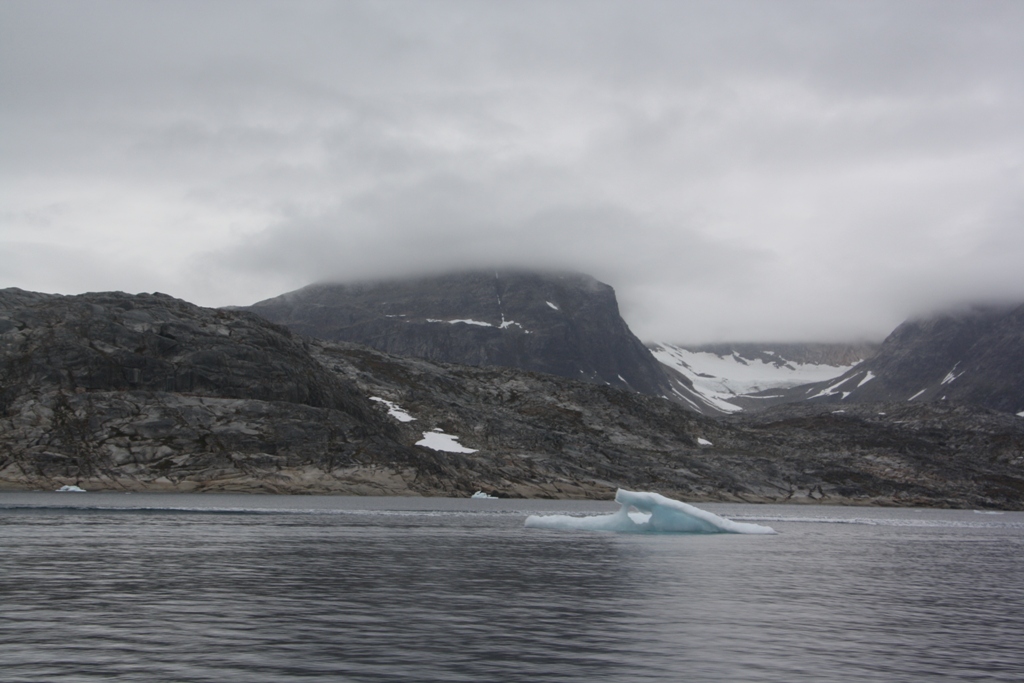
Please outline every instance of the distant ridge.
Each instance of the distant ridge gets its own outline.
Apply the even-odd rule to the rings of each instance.
[[[990,306],[980,305],[904,322],[891,333],[873,357],[831,380],[795,388],[786,392],[786,400],[825,403],[949,401],[968,404],[1016,414],[1024,414],[1024,305]]]

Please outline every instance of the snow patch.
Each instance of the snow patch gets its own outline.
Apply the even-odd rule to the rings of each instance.
[[[1024,417],[1024,411],[1023,411],[1016,413],[1016,416],[1020,417]]]
[[[621,506],[617,512],[607,515],[576,517],[566,515],[530,516],[525,521],[526,528],[537,528],[567,530],[610,531],[631,533],[666,532],[698,534],[721,533],[752,534],[776,534],[771,527],[748,523],[735,522],[685,503],[668,498],[654,492],[634,492],[618,489],[615,499]]]
[[[459,437],[447,434],[438,428],[428,432],[423,432],[423,438],[415,444],[438,451],[457,453],[476,453],[477,449],[470,449],[458,443]]]
[[[494,325],[490,323],[479,321],[472,319],[455,319],[446,321],[450,324],[459,324],[457,323],[487,327],[494,327]]]
[[[408,422],[415,421],[415,418],[401,408],[395,403],[380,397],[372,396],[371,395],[370,400],[384,404],[388,409],[388,414],[394,418],[401,422]]]
[[[862,386],[876,377],[874,373],[868,370],[865,375],[863,379],[859,382],[857,386],[858,388]]]
[[[714,444],[708,440],[702,437],[698,437],[697,440],[698,445],[703,446],[711,446]]]
[[[448,320],[427,318],[425,322],[431,323],[466,324],[487,327],[495,327],[493,324],[481,321],[470,319],[456,319]]]
[[[841,392],[835,390],[853,377],[849,377],[829,386],[815,395],[809,397],[807,400],[815,399],[816,398],[830,396],[840,393]],[[846,395],[850,394],[846,391]],[[845,398],[844,394],[843,398]]]
[[[922,389],[909,398],[908,401],[912,401],[927,391],[927,389]]]
[[[958,375],[955,371],[959,364],[959,360],[950,371],[939,384],[944,385],[950,383],[955,380],[959,377],[963,375],[965,371],[961,371]]]
[[[546,303],[550,308],[554,310],[559,311],[560,309],[557,305],[549,301],[546,301]]]
[[[718,397],[705,395],[698,392],[697,397],[707,405],[717,409],[722,412],[728,413],[741,412],[743,408]],[[696,403],[673,387],[673,392],[692,406],[699,412],[703,412]]]

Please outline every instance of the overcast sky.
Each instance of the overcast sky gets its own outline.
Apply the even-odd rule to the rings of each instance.
[[[0,1],[0,286],[63,293],[103,290],[162,291],[204,305],[248,304],[316,281],[358,279],[500,264],[587,271],[616,288],[625,319],[642,339],[685,342],[880,339],[905,317],[943,305],[994,297],[1024,299],[1024,1],[746,1],[340,2],[34,1]]]

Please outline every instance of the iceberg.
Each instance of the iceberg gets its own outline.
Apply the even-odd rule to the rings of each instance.
[[[723,533],[746,534],[776,534],[771,527],[749,523],[735,522],[685,503],[651,492],[635,492],[618,489],[615,499],[622,507],[614,514],[582,517],[563,515],[529,516],[524,523],[527,528],[537,528],[567,530],[608,531],[632,533],[677,533],[700,534]]]
[[[497,496],[493,496],[479,490],[470,496],[473,499],[497,499]]]
[[[56,492],[86,492],[85,489],[79,487],[75,485],[65,485],[56,490]]]

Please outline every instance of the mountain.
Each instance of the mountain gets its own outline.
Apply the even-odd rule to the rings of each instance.
[[[979,306],[946,312],[904,322],[891,333],[873,357],[829,381],[815,383],[785,392],[787,401],[805,400],[820,403],[850,403],[888,401],[952,401],[1017,414],[1024,412],[1024,305],[1010,306]]]
[[[76,296],[45,295],[0,289],[0,486],[21,490],[75,484],[90,490],[236,491],[467,496],[478,489],[499,496],[603,498],[620,486],[695,500],[854,503],[1024,508],[1024,420],[1011,415],[949,402],[852,405],[841,410],[809,403],[779,406],[751,415],[712,420],[663,399],[605,385],[501,367],[460,365],[392,355],[362,345],[307,339],[246,312],[205,309],[164,295],[91,294]]]
[[[475,271],[420,278],[345,284],[317,284],[243,308],[309,337],[362,344],[388,353],[475,366],[501,366],[549,374],[677,399],[693,395],[689,381],[665,370],[621,318],[613,288],[585,274],[518,271]]]
[[[827,380],[839,376],[875,353],[878,347],[870,343],[852,344],[718,344],[691,346],[664,343],[648,345],[654,356],[665,365],[690,380],[694,393],[700,397],[701,411],[706,414],[725,414],[748,410],[758,410],[782,402],[785,395],[776,390]]]

